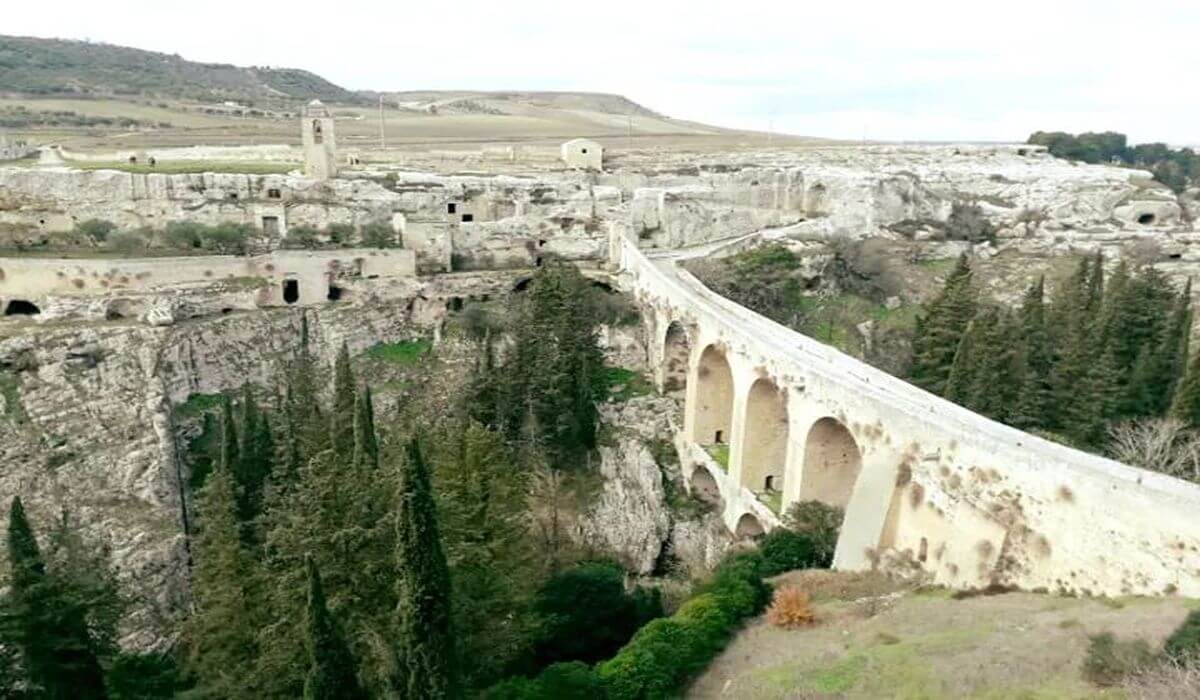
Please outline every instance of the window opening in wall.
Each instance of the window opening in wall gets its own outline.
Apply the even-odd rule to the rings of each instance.
[[[30,316],[40,314],[40,308],[35,304],[26,300],[14,299],[9,301],[4,310],[4,316],[25,315]]]
[[[582,148],[581,150],[582,154],[587,154],[588,151],[587,148]]]
[[[724,431],[720,430],[715,431],[714,442],[716,444],[723,444],[723,432]]]
[[[280,234],[279,219],[277,216],[262,216],[262,228],[265,235],[272,236],[276,236]]]
[[[540,268],[543,264],[543,259],[541,256],[537,256],[535,260],[535,266]]]
[[[473,214],[466,213],[461,216],[461,221],[465,223],[473,221]]]
[[[230,192],[229,194],[228,192],[228,199],[232,200],[236,200],[239,198],[238,193],[234,192]]]
[[[451,297],[448,302],[448,309],[452,311],[462,311],[464,304],[462,297]]]
[[[918,561],[923,563],[926,562],[928,554],[928,543],[927,539],[923,537],[920,541],[918,557]]]
[[[452,214],[457,213],[457,204],[453,202],[447,203],[447,213]]]
[[[286,279],[283,283],[283,299],[286,304],[295,304],[299,299],[299,284],[298,280],[292,279]]]
[[[321,125],[318,120],[313,120],[313,128],[314,144],[323,144],[323,134]]]
[[[342,298],[344,290],[338,286],[330,285],[327,295],[327,300],[332,301],[338,301]]]
[[[267,197],[270,199],[281,199],[281,190],[276,188],[272,188],[267,190]]]
[[[764,484],[764,490],[769,491],[774,491],[774,475],[769,475],[765,477]]]

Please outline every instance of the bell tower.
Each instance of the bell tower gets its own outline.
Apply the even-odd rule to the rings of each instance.
[[[325,180],[337,175],[336,147],[333,117],[328,108],[319,100],[314,99],[302,111],[302,138],[305,160],[305,176],[318,180]]]

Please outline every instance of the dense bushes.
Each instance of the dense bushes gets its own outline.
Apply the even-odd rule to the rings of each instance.
[[[805,501],[792,504],[784,516],[784,528],[777,528],[759,539],[759,550],[764,560],[764,576],[773,576],[790,570],[810,568],[827,568],[831,566],[843,515],[841,509],[816,501]]]
[[[771,576],[797,569],[820,568],[816,561],[815,547],[812,538],[806,534],[796,532],[783,528],[777,528],[759,539],[759,549],[764,559],[764,575]]]
[[[763,559],[757,551],[732,554],[719,566],[709,581],[671,617],[655,619],[643,627],[615,656],[591,669],[581,664],[555,664],[533,679],[510,679],[493,687],[484,695],[491,700],[547,700],[551,698],[606,698],[610,700],[639,700],[674,696],[688,679],[705,667],[726,644],[735,627],[744,619],[761,611],[769,598],[770,588],[763,580]]]
[[[1200,178],[1200,155],[1190,148],[1173,149],[1163,143],[1146,143],[1131,147],[1127,145],[1127,135],[1115,132],[1071,134],[1062,132],[1043,132],[1039,131],[1030,136],[1028,143],[1046,146],[1051,154],[1057,157],[1091,163],[1119,163],[1149,169],[1155,178],[1176,192],[1181,192]]]
[[[1089,637],[1089,645],[1083,668],[1084,679],[1099,686],[1113,686],[1118,684],[1127,676],[1148,666],[1153,660],[1154,656],[1147,642],[1143,639],[1123,640],[1116,639],[1111,633],[1106,632]]]
[[[1200,656],[1200,610],[1192,610],[1183,622],[1168,638],[1164,645],[1164,652],[1167,656],[1177,660],[1194,659]]]
[[[640,627],[648,621],[663,614],[658,590],[637,589],[632,594],[626,593],[624,586],[624,571],[612,562],[586,562],[552,577],[538,591],[533,608],[544,620],[544,635],[537,645],[536,655],[539,666],[562,661],[583,661],[591,663],[612,655]]]
[[[247,241],[253,230],[245,224],[222,223],[211,226],[194,222],[178,221],[169,223],[165,229],[164,238],[169,247],[181,249],[198,249],[219,254],[229,254],[240,255],[246,252]]]

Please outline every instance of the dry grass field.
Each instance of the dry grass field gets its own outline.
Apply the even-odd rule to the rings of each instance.
[[[788,573],[782,577],[812,594],[818,622],[810,627],[789,630],[773,627],[762,618],[752,621],[689,689],[688,698],[736,698],[740,700],[777,700],[806,698],[1038,699],[1128,697],[1122,689],[1100,689],[1086,682],[1080,673],[1090,635],[1109,631],[1121,638],[1142,637],[1156,647],[1186,617],[1190,601],[1174,598],[1086,599],[1024,593],[1012,593],[956,599],[942,589],[912,590],[877,576],[813,571]]]

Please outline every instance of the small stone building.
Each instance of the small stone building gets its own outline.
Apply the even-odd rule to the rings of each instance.
[[[561,159],[568,167],[589,170],[602,170],[603,158],[603,147],[598,143],[589,139],[578,138],[569,141],[561,145]]]
[[[336,176],[337,172],[336,144],[334,130],[334,120],[330,111],[320,100],[313,99],[302,111],[302,138],[305,160],[305,173],[308,177],[318,180],[325,180]]]

